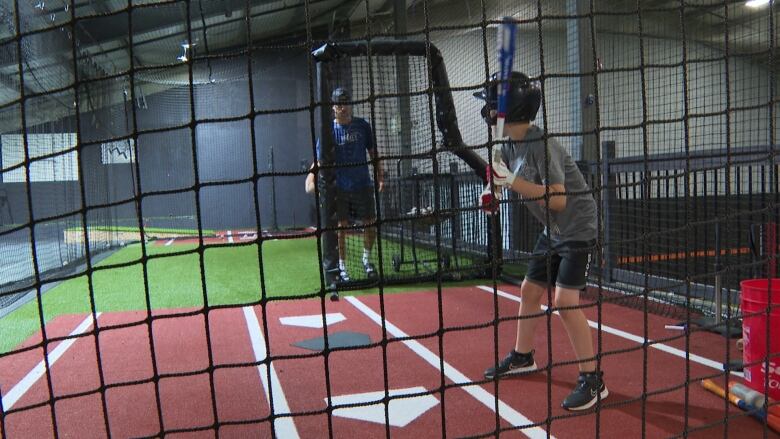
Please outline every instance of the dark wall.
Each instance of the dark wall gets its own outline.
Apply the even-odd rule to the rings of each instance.
[[[210,229],[233,228],[257,228],[252,179],[256,173],[263,176],[258,179],[257,200],[262,228],[301,226],[312,224],[311,214],[313,198],[305,194],[303,188],[304,176],[269,176],[270,172],[285,173],[300,171],[302,161],[310,162],[313,158],[309,109],[293,111],[309,104],[309,79],[306,53],[302,51],[294,54],[278,52],[257,55],[252,63],[255,116],[254,125],[255,156],[253,161],[250,86],[245,74],[247,69],[246,60],[224,60],[211,64],[216,82],[196,85],[194,92],[196,119],[194,133],[189,129],[143,135],[139,140],[139,162],[141,166],[141,185],[144,192],[186,188],[195,185],[195,163],[199,182],[208,185],[200,190],[202,227]],[[139,110],[139,126],[158,127],[161,123],[157,115],[160,109],[165,109],[166,124],[187,123],[191,109],[187,88],[168,91],[147,97],[148,110]],[[145,216],[155,216],[173,208],[178,216],[187,211],[195,215],[194,194],[157,195],[144,203]],[[220,76],[236,76],[221,82]],[[194,157],[192,146],[193,137],[196,146]],[[270,158],[273,148],[273,166]],[[176,107],[170,102],[180,102]]]
[[[288,50],[256,54],[252,63],[255,116],[254,121],[254,158],[252,146],[252,114],[246,59],[217,60],[212,63],[214,83],[197,84],[193,91],[193,107],[188,86],[173,86],[164,91],[145,95],[145,105],[131,107],[129,103],[81,115],[81,142],[98,142],[132,133],[132,110],[139,130],[160,130],[137,135],[137,158],[140,171],[136,180],[134,166],[127,164],[103,165],[100,160],[100,144],[83,146],[84,178],[88,207],[127,200],[119,206],[97,210],[120,219],[122,224],[137,224],[136,206],[132,200],[138,189],[143,193],[142,211],[147,225],[170,227],[192,227],[196,225],[196,180],[202,184],[199,194],[201,227],[208,229],[239,228],[256,228],[255,197],[253,193],[253,177],[258,174],[256,197],[260,214],[260,227],[265,228],[313,225],[314,198],[303,191],[305,175],[273,176],[269,173],[298,173],[313,160],[312,131],[309,108],[310,95],[308,56],[306,51],[292,52]],[[33,183],[34,214],[37,219],[79,210],[81,206],[80,190],[77,182]],[[6,191],[15,223],[27,222],[26,184],[0,184]],[[9,223],[8,215],[1,211],[0,222]],[[65,126],[76,126],[72,118]],[[191,122],[193,109],[197,122]]]
[[[254,91],[256,109],[260,112],[272,112],[258,115],[255,119],[257,158],[260,173],[276,172],[288,173],[301,171],[315,160],[312,120],[309,107],[311,99],[310,90],[315,90],[314,83],[310,88],[308,53],[293,55],[279,51],[260,57],[257,63],[261,80]],[[273,224],[273,192],[276,199],[276,220],[279,224],[312,225],[316,223],[313,215],[314,197],[304,192],[305,175],[266,178],[261,179],[258,189],[263,213],[262,219],[264,224]],[[285,108],[298,110],[289,112],[271,113],[276,110]],[[270,159],[273,149],[273,167]]]

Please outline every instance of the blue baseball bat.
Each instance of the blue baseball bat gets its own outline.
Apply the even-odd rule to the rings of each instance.
[[[506,115],[508,85],[508,80],[512,71],[515,48],[515,43],[517,35],[517,27],[514,19],[510,17],[504,17],[498,31],[497,40],[497,53],[499,65],[499,82],[497,92],[498,96],[497,109],[497,136],[503,136],[503,128]]]

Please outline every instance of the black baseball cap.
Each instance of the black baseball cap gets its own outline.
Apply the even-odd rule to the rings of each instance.
[[[347,103],[351,101],[351,97],[349,92],[346,88],[338,87],[332,91],[332,101],[335,103]]]

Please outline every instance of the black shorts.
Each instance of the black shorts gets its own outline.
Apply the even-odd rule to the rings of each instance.
[[[549,248],[551,243],[544,235],[540,234],[535,245],[526,276],[529,281],[545,285],[553,284],[559,287],[578,290],[585,289],[591,254],[596,241],[570,241],[559,243],[555,243],[553,248]],[[549,259],[549,273],[548,270],[548,257]]]
[[[355,191],[346,191],[339,189],[336,192],[337,217],[339,221],[358,220],[373,220],[375,217],[375,204],[374,189],[372,185]]]

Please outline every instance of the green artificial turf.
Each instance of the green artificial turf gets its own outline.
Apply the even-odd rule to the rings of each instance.
[[[476,262],[474,258],[460,254],[456,256],[452,254],[452,249],[448,247],[442,247],[439,254],[435,248],[420,246],[413,248],[407,241],[403,246],[396,240],[383,239],[381,244],[382,258],[381,263],[384,276],[391,280],[401,279],[418,276],[433,276],[438,269],[438,260],[442,260],[442,267],[446,272],[448,268],[444,266],[445,257],[449,259],[450,269],[466,269]],[[346,266],[350,275],[354,279],[365,278],[362,260],[363,248],[363,237],[359,235],[348,235],[347,240],[347,257]],[[378,254],[380,245],[374,245],[370,258],[378,272],[380,267]],[[398,266],[393,264],[394,257],[401,262]]]
[[[196,244],[163,246],[146,243],[147,261],[142,263],[142,247],[140,243],[130,245],[115,252],[98,264],[91,278],[91,291],[88,277],[84,275],[60,283],[45,293],[41,299],[45,322],[64,314],[84,314],[92,311],[92,301],[97,312],[125,311],[153,309],[197,308],[220,305],[237,305],[259,302],[263,293],[268,297],[291,297],[312,294],[320,290],[319,265],[316,239],[306,238],[263,241],[261,245],[263,280],[261,284],[261,262],[258,258],[258,245],[206,246],[203,250],[202,271],[199,253],[195,252]],[[29,302],[0,320],[0,352],[7,352],[41,328],[37,299]],[[383,239],[384,273],[390,279],[414,274],[414,264],[403,264],[399,273],[392,268],[392,255],[401,253],[397,243]],[[437,282],[418,283],[407,285],[385,287],[383,291],[391,293],[437,289]],[[350,266],[361,267],[362,251],[350,251]],[[351,236],[348,249],[362,248],[362,237]],[[429,250],[419,250],[418,259],[434,259],[436,254]],[[376,294],[378,288],[356,291],[348,291],[343,294]],[[468,264],[471,260],[452,258],[452,264]],[[425,273],[436,266],[429,263],[427,268],[418,264],[418,269]],[[404,252],[404,260],[411,260],[411,250],[408,246]],[[472,281],[456,285],[474,285],[485,281]],[[376,246],[371,259],[377,261]]]

